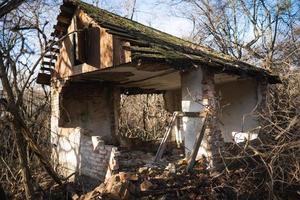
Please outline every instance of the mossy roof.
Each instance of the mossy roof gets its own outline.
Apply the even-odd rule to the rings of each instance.
[[[79,0],[69,0],[64,2],[67,4],[71,4],[82,10],[100,25],[111,30],[111,33],[130,38],[135,43],[143,44],[142,46],[138,45],[131,47],[132,55],[133,59],[139,59],[140,58],[156,60],[164,60],[170,62],[174,67],[182,68],[198,64],[204,64],[208,66],[216,67],[225,72],[229,72],[243,74],[248,74],[256,76],[261,75],[268,78],[270,83],[275,83],[280,82],[278,77],[273,75],[268,71],[264,69],[236,59],[230,56],[215,51],[207,47],[193,43],[144,25],[135,21],[122,17]]]

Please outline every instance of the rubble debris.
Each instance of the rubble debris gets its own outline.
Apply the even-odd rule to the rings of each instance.
[[[165,169],[169,171],[171,173],[176,173],[176,169],[174,164],[173,163],[169,163],[167,167]]]
[[[147,180],[143,181],[140,185],[140,191],[147,191],[151,189],[156,189],[157,187],[157,185],[152,184],[150,181]]]
[[[150,153],[146,153],[141,151],[121,151],[121,153],[115,158],[119,160],[119,171],[134,171],[140,167],[150,163],[153,161],[154,155]]]
[[[114,199],[118,200],[123,199],[196,199],[207,199],[205,192],[210,189],[209,174],[205,164],[197,162],[192,173],[187,173],[186,170],[187,163],[184,159],[179,161],[167,164],[167,166],[153,166],[151,167],[143,166],[139,168],[134,172],[120,172],[112,176],[105,182],[91,192],[78,198],[78,200],[103,199]]]

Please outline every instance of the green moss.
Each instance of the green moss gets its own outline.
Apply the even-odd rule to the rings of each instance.
[[[105,10],[98,8],[86,3],[82,2],[78,0],[72,0],[71,2],[77,6],[78,6],[83,10],[96,21],[100,24],[103,23],[109,23],[123,28],[127,31],[137,33],[144,34],[140,36],[145,38],[142,39],[148,40],[152,40],[154,43],[156,39],[158,43],[163,41],[180,47],[181,46],[186,48],[190,48],[192,46],[196,46],[203,49],[208,51],[209,49],[203,46],[197,45],[190,42],[171,35],[150,27],[144,25],[137,22],[120,16],[109,12]]]
[[[251,72],[266,74],[271,77],[268,71],[238,60],[228,55],[216,52],[209,48],[200,45],[194,44],[190,42],[171,35],[139,23],[109,12],[78,0],[69,0],[73,5],[77,6],[96,21],[101,27],[101,23],[105,28],[105,24],[116,28],[116,29],[133,37],[138,41],[150,45],[147,47],[141,47],[131,46],[133,58],[142,58],[164,59],[175,62],[177,61],[182,63],[184,61],[196,63],[207,63],[208,66],[212,64],[216,65],[226,67],[230,70],[239,70],[247,72]]]

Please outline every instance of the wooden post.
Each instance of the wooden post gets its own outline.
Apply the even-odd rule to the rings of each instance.
[[[176,118],[174,127],[175,131],[175,136],[176,140],[177,148],[181,148],[180,147],[182,143],[182,139],[180,131],[180,122],[179,120],[181,119],[177,118]]]
[[[174,123],[177,118],[178,112],[174,112],[169,126],[168,127],[167,131],[166,131],[159,147],[155,157],[154,162],[156,162],[160,160],[164,152],[166,146],[166,142],[169,137],[171,131]]]

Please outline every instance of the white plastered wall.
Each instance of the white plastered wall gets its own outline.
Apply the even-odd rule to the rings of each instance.
[[[243,80],[235,80],[227,82],[223,82],[216,85],[216,89],[220,104],[220,113],[219,119],[220,121],[219,126],[222,132],[223,137],[225,142],[234,142],[234,132],[239,133],[240,137],[247,137],[247,139],[254,139],[259,129],[259,125],[257,117],[255,114],[255,112],[260,100],[260,91],[257,82],[253,79],[247,79]],[[239,135],[235,134],[236,138]],[[241,138],[237,141],[241,141]]]

